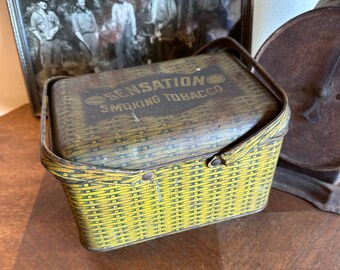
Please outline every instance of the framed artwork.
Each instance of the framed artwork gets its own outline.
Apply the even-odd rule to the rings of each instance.
[[[10,15],[19,55],[34,115],[40,115],[41,97],[42,88],[46,79],[60,75],[75,76],[95,72],[99,72],[169,60],[189,56],[209,41],[222,37],[231,36],[240,42],[249,51],[251,38],[252,4],[253,0],[47,0],[7,0]]]

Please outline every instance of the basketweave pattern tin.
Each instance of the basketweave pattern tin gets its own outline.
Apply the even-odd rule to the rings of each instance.
[[[45,142],[45,121],[42,119],[42,162],[61,182],[75,217],[83,245],[91,250],[104,251],[232,218],[238,217],[259,211],[265,207],[289,114],[284,93],[273,94],[228,52],[218,52],[141,67],[71,78],[51,80],[46,86],[45,98],[49,98],[51,153]]]

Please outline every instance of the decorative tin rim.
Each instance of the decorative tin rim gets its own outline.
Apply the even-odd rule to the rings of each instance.
[[[162,168],[175,165],[173,164],[166,164],[153,168],[148,168],[144,170],[124,170],[75,162],[67,160],[58,156],[51,151],[47,145],[46,140],[46,127],[47,107],[49,90],[52,84],[61,79],[66,78],[65,76],[60,76],[49,79],[45,84],[43,94],[43,99],[41,117],[41,136],[40,140],[41,150],[41,162],[46,169],[54,175],[61,181],[90,182],[100,182],[104,184],[111,184],[134,185],[142,181],[143,177],[148,174],[153,173]],[[260,75],[260,81],[264,83],[266,87],[282,104],[282,109],[276,116],[263,127],[256,132],[242,140],[231,148],[216,154],[212,154],[212,156],[207,163],[207,167],[214,167],[215,163],[229,165],[242,156],[249,152],[254,148],[259,146],[275,135],[286,125],[290,115],[287,96],[281,88],[274,83],[270,77],[251,57],[237,42],[229,38],[223,38],[210,43],[196,54],[200,54],[212,49],[217,49],[225,51],[229,50],[233,50],[242,55],[242,59],[247,61],[248,66],[257,71],[256,77]],[[201,162],[201,156],[193,158],[176,162],[176,163]]]

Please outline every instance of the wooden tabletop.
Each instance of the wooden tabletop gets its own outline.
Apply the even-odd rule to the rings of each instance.
[[[260,213],[173,235],[105,253],[96,253],[85,250],[79,242],[77,229],[62,189],[57,180],[40,165],[39,156],[39,119],[32,116],[28,105],[0,118],[0,269],[122,269],[126,270],[141,269],[177,269],[181,270],[192,269],[219,269],[340,269],[340,220],[338,215],[320,211],[309,203],[296,197],[276,190],[272,190],[267,208]]]

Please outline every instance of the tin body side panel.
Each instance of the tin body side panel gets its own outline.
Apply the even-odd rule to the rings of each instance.
[[[181,231],[245,215],[259,211],[264,208],[267,202],[272,180],[282,141],[282,137],[269,141],[260,148],[255,149],[240,160],[227,167],[223,166],[207,168],[203,160],[181,163],[159,171],[151,181],[142,182],[134,186],[125,186],[99,183],[63,184],[65,192],[73,211],[80,233],[81,240],[84,246],[90,250],[103,251],[113,249]]]

